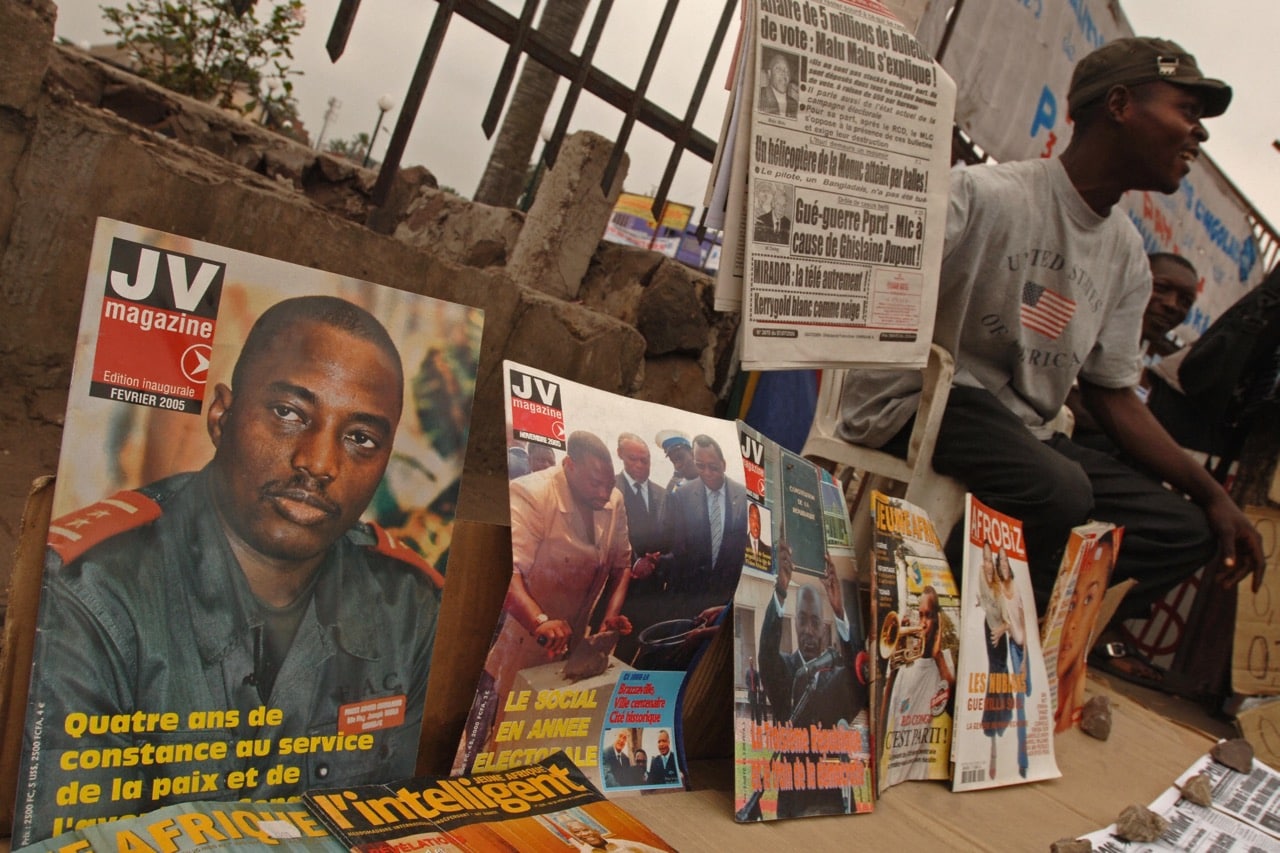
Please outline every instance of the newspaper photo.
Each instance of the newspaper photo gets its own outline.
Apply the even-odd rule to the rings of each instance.
[[[389,853],[393,851],[422,851],[440,853],[447,851],[521,851],[525,853],[577,853],[594,850],[611,853],[662,853],[673,850],[645,825],[603,798],[564,752],[557,752],[537,763],[496,772],[449,778],[424,777],[370,786],[308,791],[302,801],[351,853]]]
[[[735,813],[741,822],[822,815],[872,812],[871,740],[864,632],[849,521],[842,492],[827,473],[739,421],[741,449],[749,499],[747,556],[734,602],[735,638]],[[797,543],[813,543],[817,555],[801,563]]]
[[[719,626],[739,580],[748,534],[748,502],[736,429],[731,422],[604,392],[508,361],[504,365],[514,572],[453,766],[454,773],[496,772],[563,750],[604,794],[683,787],[685,775],[678,702],[687,671]]]
[[[964,519],[966,535],[963,570],[960,651],[952,751],[954,792],[1060,777],[1054,754],[1053,711],[1037,626],[1037,616],[1020,521],[991,509],[968,494]]]
[[[874,694],[879,745],[877,759],[879,792],[906,780],[943,780],[951,778],[950,763],[960,632],[960,597],[952,573],[930,519],[923,510],[903,500],[872,491],[875,561],[872,574],[872,624],[877,643],[874,655]]]
[[[182,801],[288,798],[318,783],[355,784],[413,772],[479,355],[482,315],[474,309],[110,220],[99,219],[88,273],[48,540],[15,820],[14,847],[98,822]]]
[[[1088,654],[1095,641],[1104,599],[1122,542],[1123,528],[1108,522],[1090,522],[1071,531],[1041,628],[1041,640],[1055,720],[1054,733],[1062,732],[1079,722],[1084,701]]]
[[[1170,850],[1197,853],[1253,853],[1280,849],[1280,772],[1255,759],[1250,773],[1242,773],[1218,763],[1206,754],[1180,776],[1173,785],[1147,807],[1168,821],[1168,829],[1154,842],[1128,842],[1117,837],[1115,824],[1082,837],[1092,843],[1094,851],[1105,853],[1165,853]],[[1206,776],[1211,786],[1211,805],[1203,806],[1186,799],[1181,790],[1193,776]]]
[[[734,164],[742,160],[748,185],[747,204],[736,223],[745,247],[742,302],[744,325],[742,359],[745,370],[861,364],[924,365],[931,340],[948,193],[955,86],[920,43],[877,0],[811,0],[801,3],[754,0],[744,55],[752,73],[738,75],[743,86],[733,97],[751,101],[749,136],[735,139]],[[730,193],[728,216],[736,214]]]

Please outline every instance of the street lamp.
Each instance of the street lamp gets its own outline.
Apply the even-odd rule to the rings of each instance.
[[[391,95],[387,94],[382,94],[377,101],[377,105],[379,109],[379,113],[372,133],[370,137],[363,162],[363,167],[367,168],[370,164],[370,159],[373,145],[380,130],[381,124],[386,113],[394,107],[395,103]]]

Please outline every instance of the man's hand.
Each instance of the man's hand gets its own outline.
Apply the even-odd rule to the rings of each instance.
[[[559,619],[552,619],[535,628],[533,634],[538,643],[546,649],[548,658],[554,658],[564,653],[567,649],[572,633],[571,627],[566,621]]]
[[[1217,573],[1219,583],[1226,587],[1233,587],[1252,573],[1253,579],[1251,586],[1253,592],[1259,592],[1263,580],[1266,564],[1261,538],[1256,529],[1236,504],[1224,495],[1223,499],[1216,501],[1205,507],[1206,516],[1219,542],[1219,555]]]
[[[841,585],[835,570],[834,562],[829,553],[824,552],[825,562],[825,573],[822,581],[835,616],[837,620],[844,620]]]
[[[632,625],[628,617],[621,614],[613,616],[609,616],[604,619],[601,626],[602,630],[616,630],[619,634],[626,635],[631,633],[632,629]]]
[[[631,577],[635,580],[643,580],[647,578],[652,574],[656,567],[658,558],[661,556],[661,552],[651,552],[643,555],[634,562],[631,572]]]
[[[775,591],[780,602],[785,602],[794,567],[791,549],[786,539],[780,539],[776,551],[777,578],[775,586]]]

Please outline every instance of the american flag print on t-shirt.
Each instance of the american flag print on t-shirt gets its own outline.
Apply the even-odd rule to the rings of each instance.
[[[1023,284],[1020,311],[1020,317],[1022,325],[1051,339],[1057,339],[1064,330],[1074,313],[1076,305],[1074,301],[1038,284],[1029,281]]]

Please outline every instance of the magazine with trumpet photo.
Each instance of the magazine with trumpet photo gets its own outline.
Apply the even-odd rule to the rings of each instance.
[[[944,780],[950,778],[950,755],[959,637],[959,592],[928,514],[908,502],[875,491],[872,496],[875,564],[872,573],[873,636],[877,637],[873,691],[879,740],[877,768],[878,792],[907,780]]]

